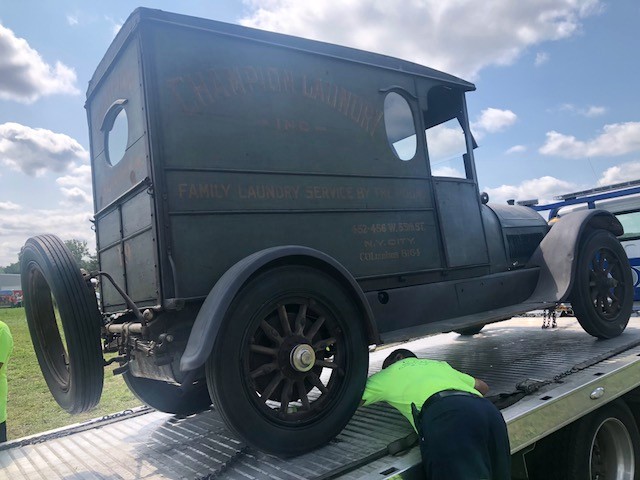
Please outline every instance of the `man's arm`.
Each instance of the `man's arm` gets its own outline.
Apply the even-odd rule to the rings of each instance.
[[[478,391],[484,396],[489,392],[489,388],[487,384],[482,380],[475,378],[474,379],[475,381],[474,388]]]
[[[0,367],[8,361],[10,355],[13,348],[13,340],[8,327],[4,326],[0,330]]]
[[[379,380],[386,378],[385,371],[381,371],[370,376],[367,380],[365,388],[359,406],[368,405],[381,401],[385,399],[384,392],[384,383]]]

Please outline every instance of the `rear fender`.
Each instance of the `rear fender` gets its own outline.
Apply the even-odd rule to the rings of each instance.
[[[605,229],[617,236],[622,235],[623,227],[617,218],[609,212],[604,210],[583,210],[564,215],[557,220],[537,248],[527,264],[527,267],[540,267],[540,275],[535,291],[527,302],[558,302],[565,301],[571,291],[576,265],[577,254],[582,238],[590,231],[597,229]]]
[[[230,268],[217,282],[206,298],[197,315],[185,350],[180,362],[181,371],[186,372],[202,366],[210,354],[227,311],[235,296],[246,283],[258,272],[285,261],[292,264],[308,265],[332,273],[351,293],[363,315],[369,344],[381,343],[370,306],[358,284],[346,268],[333,258],[317,250],[301,246],[280,246],[259,251],[243,259]]]

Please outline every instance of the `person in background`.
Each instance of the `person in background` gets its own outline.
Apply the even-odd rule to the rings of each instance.
[[[385,401],[398,410],[409,420],[419,435],[422,458],[427,480],[472,480],[481,479],[506,480],[511,478],[511,462],[508,432],[502,414],[489,400],[482,397],[490,390],[485,382],[454,369],[446,362],[417,358],[411,350],[399,349],[394,351],[384,360],[381,371],[368,378],[361,404],[366,405],[381,401]]]
[[[12,352],[13,348],[13,339],[9,328],[4,322],[0,321],[0,442],[7,442],[7,436],[6,424],[7,414],[7,395],[8,391],[7,376],[7,363]]]

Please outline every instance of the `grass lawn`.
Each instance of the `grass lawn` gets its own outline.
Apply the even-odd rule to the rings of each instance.
[[[121,411],[141,404],[127,388],[121,376],[113,376],[112,371],[118,363],[108,366],[105,370],[105,380],[101,403],[94,409],[79,415],[70,415],[59,407],[49,391],[38,364],[29,333],[23,308],[0,308],[0,320],[6,323],[10,328],[14,341],[13,353],[8,363],[8,404],[7,433],[10,440]]]

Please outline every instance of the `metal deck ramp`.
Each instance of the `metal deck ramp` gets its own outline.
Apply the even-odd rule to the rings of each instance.
[[[185,418],[177,417],[147,409],[141,409],[120,417],[95,421],[7,443],[0,448],[0,479],[14,480],[33,479],[62,479],[66,480],[193,479],[223,478],[236,479],[273,479],[384,478],[390,463],[416,462],[416,450],[401,460],[385,456],[386,445],[408,434],[412,429],[401,415],[387,405],[373,405],[359,410],[342,433],[327,446],[289,460],[265,454],[247,446],[229,432],[215,409]],[[412,349],[420,356],[445,360],[455,367],[487,381],[493,394],[512,391],[516,383],[528,378],[549,379],[591,359],[597,361],[640,342],[640,330],[634,325],[638,320],[633,317],[626,331],[615,339],[601,341],[588,336],[573,319],[560,319],[558,329],[541,330],[541,318],[520,318],[487,326],[479,336],[464,337],[453,334],[439,335],[407,343],[403,347]],[[377,371],[389,350],[371,353],[371,373]]]

